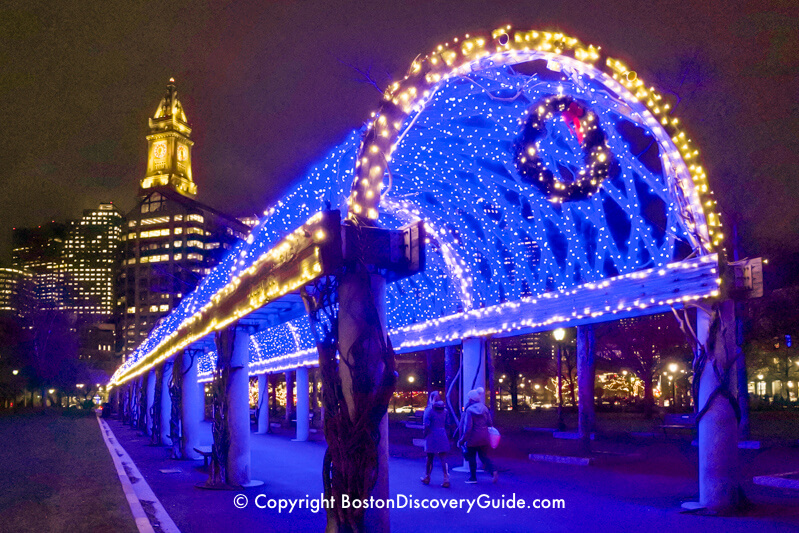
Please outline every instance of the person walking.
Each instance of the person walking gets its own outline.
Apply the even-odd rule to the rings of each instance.
[[[427,455],[425,476],[421,480],[423,484],[428,485],[430,481],[435,455],[439,456],[443,472],[443,480],[442,487],[446,488],[450,487],[450,482],[446,454],[450,448],[450,442],[446,430],[446,419],[447,415],[444,402],[440,398],[440,394],[437,390],[429,394],[428,403],[425,410],[423,419],[425,444],[424,449]]]
[[[469,464],[470,476],[465,483],[476,483],[476,457],[478,454],[486,471],[492,473],[494,483],[498,480],[498,473],[488,456],[489,445],[490,441],[488,428],[493,425],[490,412],[482,401],[480,390],[471,390],[467,396],[467,405],[461,418],[460,429],[460,438],[458,444],[464,451],[464,456]]]

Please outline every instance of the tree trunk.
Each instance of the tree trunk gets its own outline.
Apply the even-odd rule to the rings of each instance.
[[[652,372],[650,368],[649,370],[643,373],[644,391],[643,406],[644,414],[644,418],[648,420],[652,418],[654,413],[654,403],[653,380]]]
[[[490,340],[486,340],[486,369],[490,395],[489,394],[490,401],[488,407],[493,412],[496,408],[496,392],[495,369],[495,360],[493,346]]]
[[[594,398],[595,380],[594,337],[593,325],[584,325],[577,328],[577,378],[579,382],[578,390],[579,394],[578,415],[578,429],[583,453],[591,453],[591,435],[595,428],[595,402]]]
[[[567,356],[566,360],[567,362],[567,367],[569,378],[569,386],[571,402],[572,408],[576,407],[577,403],[576,398],[575,383],[576,379],[575,373],[575,369],[571,359]]]
[[[511,410],[515,412],[518,410],[518,377],[514,369],[510,374],[509,390],[511,397]]]
[[[425,351],[426,374],[426,378],[427,392],[429,393],[435,390],[434,382],[433,377],[433,350],[429,349]]]

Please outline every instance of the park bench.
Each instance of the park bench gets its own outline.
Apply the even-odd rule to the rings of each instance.
[[[663,430],[665,439],[668,439],[668,430],[673,430],[677,431],[684,430],[688,430],[692,432],[696,427],[696,421],[694,412],[689,414],[665,414],[664,417],[663,424],[657,427]]]
[[[317,433],[316,429],[312,427],[313,424],[314,414],[313,412],[309,412],[309,432],[312,433]],[[291,423],[295,428],[296,426],[296,415],[293,419],[292,417]]]
[[[423,421],[424,415],[424,410],[418,410],[408,415],[408,416],[405,426],[409,429],[424,429]]]
[[[213,454],[211,446],[198,446],[194,448],[196,452],[203,456],[204,467],[208,467],[208,462],[212,455]]]

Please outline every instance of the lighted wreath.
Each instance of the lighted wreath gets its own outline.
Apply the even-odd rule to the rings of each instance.
[[[611,153],[606,142],[606,137],[601,128],[596,114],[570,96],[559,95],[548,98],[530,107],[529,116],[519,137],[514,144],[514,161],[519,173],[524,180],[537,187],[550,201],[557,203],[588,198],[597,191],[608,174],[611,163]],[[558,177],[546,164],[541,155],[540,142],[547,133],[547,122],[559,115],[568,129],[578,142],[583,155],[582,168],[572,173],[564,167],[559,168]]]

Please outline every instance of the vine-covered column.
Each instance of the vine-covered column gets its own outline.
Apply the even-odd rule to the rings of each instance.
[[[172,401],[170,393],[170,383],[173,370],[173,360],[170,359],[163,363],[161,374],[160,387],[160,402],[158,402],[160,406],[160,433],[161,443],[167,445],[171,445],[171,430],[170,423],[172,412]]]
[[[694,362],[694,395],[697,411],[699,463],[699,482],[700,506],[714,513],[724,513],[736,509],[742,502],[743,493],[740,484],[740,470],[738,456],[738,425],[740,418],[737,390],[734,304],[732,300],[713,303],[709,312],[701,308],[697,310],[697,338],[699,342]]]
[[[171,404],[169,426],[169,436],[172,446],[172,459],[183,459],[182,414],[183,353],[178,353],[175,357],[169,382],[168,382]]]
[[[163,365],[159,365],[151,371],[151,377],[155,377],[152,389],[152,404],[149,410],[150,418],[149,424],[151,440],[151,445],[158,446],[162,445],[161,421],[162,393],[163,383],[163,373],[164,369]]]
[[[204,418],[204,393],[202,385],[198,381],[198,367],[201,350],[188,348],[182,353],[181,398],[181,419],[182,443],[181,456],[185,459],[198,459],[202,456],[194,449],[200,445],[201,424]]]
[[[251,461],[250,444],[249,391],[249,356],[250,334],[255,328],[239,324],[230,326],[216,333],[215,338],[217,350],[217,366],[213,383],[214,405],[214,417],[212,422],[213,442],[210,474],[205,486],[209,488],[257,486],[262,483],[251,480],[250,473]]]

